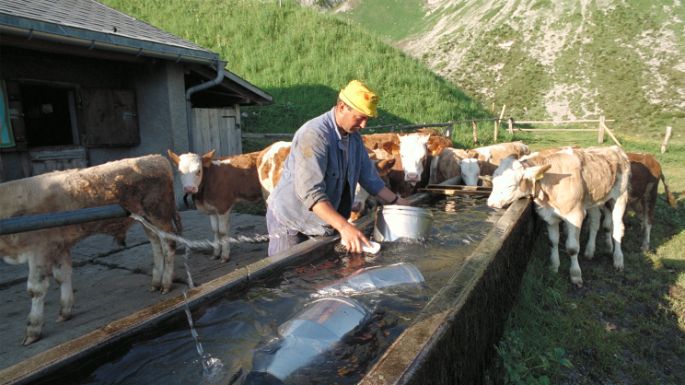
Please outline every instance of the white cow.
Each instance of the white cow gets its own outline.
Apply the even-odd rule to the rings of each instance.
[[[565,222],[567,234],[566,249],[571,259],[570,273],[572,283],[582,286],[582,276],[578,261],[580,229],[587,209],[590,216],[590,235],[585,254],[590,259],[594,254],[594,238],[599,225],[599,208],[608,202],[614,203],[611,214],[613,225],[613,262],[616,269],[623,270],[623,257],[621,246],[624,229],[622,218],[625,211],[628,198],[628,187],[630,179],[630,163],[624,151],[616,146],[579,149],[570,148],[545,156],[535,156],[523,161],[515,160],[512,167],[493,179],[493,190],[488,200],[488,206],[502,208],[518,199],[532,197],[535,203],[536,212],[548,225],[549,238],[551,243],[551,253],[550,257],[553,271],[558,271],[559,263],[558,245],[559,239],[559,222]]]

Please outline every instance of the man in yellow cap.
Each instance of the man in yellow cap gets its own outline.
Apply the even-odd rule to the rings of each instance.
[[[347,221],[350,213],[357,183],[368,192],[391,204],[410,204],[407,200],[398,196],[386,187],[380,178],[364,147],[360,133],[370,118],[377,116],[378,96],[359,80],[353,80],[340,91],[336,105],[329,111],[305,123],[294,135],[290,153],[285,163],[279,183],[269,197],[266,217],[269,234],[269,256],[281,252],[311,236],[330,235],[335,231],[340,232],[341,242],[352,253],[361,252],[362,245],[371,246],[363,233]]]

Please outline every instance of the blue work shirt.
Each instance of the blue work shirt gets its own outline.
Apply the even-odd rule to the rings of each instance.
[[[319,201],[328,200],[339,213],[350,209],[340,207],[345,184],[345,170],[343,146],[335,121],[334,108],[329,111],[307,122],[296,132],[278,184],[270,195],[267,202],[277,219],[290,230],[295,230],[308,235],[329,235],[333,232],[332,228],[312,211],[312,207]],[[346,174],[349,185],[349,205],[353,202],[357,182],[372,195],[377,195],[384,186],[363,144],[361,136],[358,132],[349,135],[348,161]]]

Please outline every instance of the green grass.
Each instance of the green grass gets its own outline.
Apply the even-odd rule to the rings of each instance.
[[[248,115],[242,122],[243,129],[252,132],[293,132],[306,121],[332,107],[340,89],[352,79],[363,80],[380,94],[379,117],[369,124],[375,125],[395,123],[440,122],[489,115],[484,108],[450,83],[435,75],[418,61],[383,43],[381,39],[350,23],[286,1],[279,7],[279,1],[157,0],[140,1],[128,0],[107,0],[103,2],[151,24],[219,53],[228,63],[228,69],[271,94],[275,100],[272,106],[243,109]]]
[[[425,12],[423,9],[423,1],[417,0],[367,0],[362,2],[351,11],[343,14],[342,17],[356,22],[363,26],[373,33],[386,39],[397,41],[401,40],[425,27],[423,20]]]

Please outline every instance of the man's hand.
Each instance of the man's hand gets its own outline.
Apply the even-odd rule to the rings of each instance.
[[[348,222],[339,229],[339,231],[341,238],[341,244],[347,248],[348,252],[353,253],[362,253],[362,245],[366,245],[368,247],[372,247],[369,241],[363,233],[353,225]]]
[[[312,207],[312,211],[323,220],[339,232],[341,237],[341,244],[347,248],[348,252],[355,253],[362,253],[362,244],[371,247],[369,241],[363,233],[352,224],[351,224],[337,212],[327,200],[323,200],[318,202]]]

